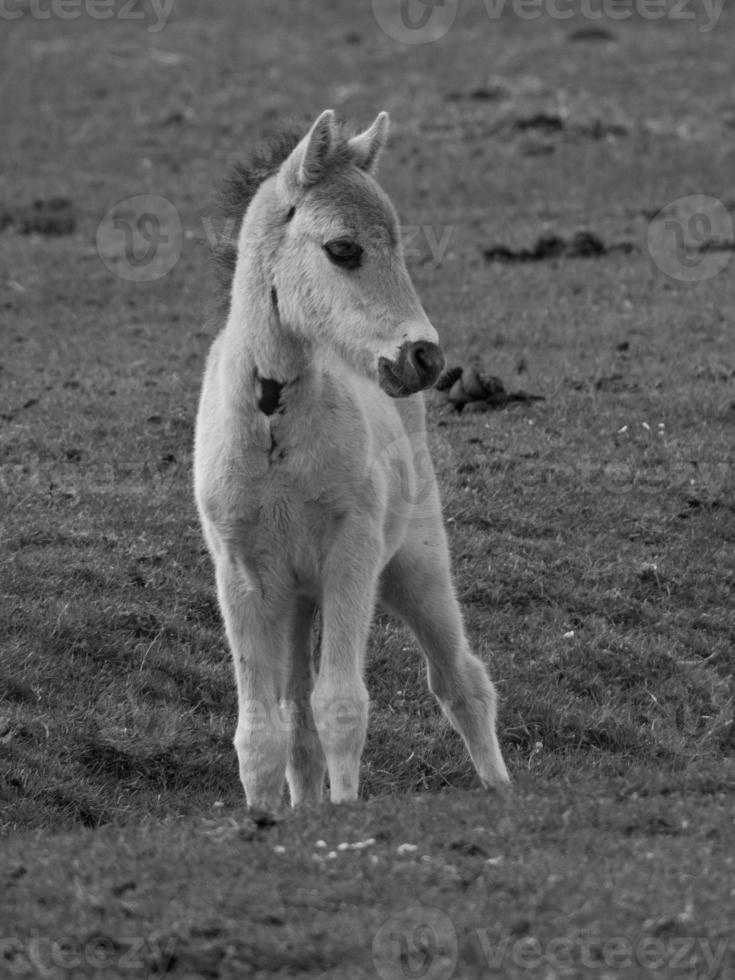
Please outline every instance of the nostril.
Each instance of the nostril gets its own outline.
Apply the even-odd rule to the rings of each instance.
[[[412,362],[419,372],[424,374],[430,367],[430,357],[427,349],[422,343],[416,343],[411,349],[410,355]]]
[[[422,380],[427,379],[435,380],[444,365],[444,358],[439,347],[431,342],[414,342],[408,349],[408,356],[410,364]]]

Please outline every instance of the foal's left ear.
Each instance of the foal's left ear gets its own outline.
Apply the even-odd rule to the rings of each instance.
[[[296,146],[281,168],[280,179],[284,186],[284,192],[288,195],[318,183],[327,171],[329,159],[335,139],[335,118],[333,110],[325,110],[316,120],[307,134]]]
[[[379,157],[387,142],[389,129],[389,117],[387,112],[383,111],[377,117],[371,126],[362,133],[350,139],[348,144],[358,167],[370,173],[375,173]]]

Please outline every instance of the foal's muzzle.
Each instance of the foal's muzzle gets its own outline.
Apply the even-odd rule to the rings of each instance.
[[[444,366],[445,362],[441,349],[431,341],[406,342],[401,348],[395,361],[384,357],[379,357],[378,368],[380,385],[386,393],[392,397],[405,397],[432,386],[438,378]]]

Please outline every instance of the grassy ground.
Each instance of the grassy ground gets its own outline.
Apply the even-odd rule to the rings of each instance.
[[[727,10],[709,33],[696,21],[641,19],[589,21],[490,17],[483,3],[461,4],[452,28],[435,44],[401,45],[384,33],[396,5],[289,2],[218,3],[215,11],[179,0],[160,31],[151,5],[137,4],[142,20],[91,17],[38,19],[25,4],[0,32],[0,70],[8,97],[0,108],[0,375],[2,526],[0,821],[3,831],[2,953],[10,975],[226,977],[427,976],[487,976],[727,977],[733,973],[735,558],[735,355],[732,340],[733,95],[729,75],[735,21]],[[490,665],[502,698],[501,737],[517,787],[506,803],[479,794],[463,749],[429,697],[412,639],[379,616],[370,649],[371,726],[362,775],[364,803],[258,827],[245,818],[233,751],[234,685],[190,491],[192,425],[202,364],[214,331],[206,317],[208,200],[226,165],[286,117],[306,121],[326,106],[365,124],[386,107],[395,124],[382,178],[406,225],[412,275],[453,362],[479,361],[508,385],[544,394],[547,401],[490,415],[457,416],[430,399],[430,426],[462,602],[474,645]],[[619,248],[599,257],[490,262],[488,249],[532,249],[541,234],[572,235],[585,228]],[[140,194],[157,195],[161,229],[134,226],[135,206],[116,203]],[[158,244],[142,273],[128,261],[114,218],[137,230],[136,249]],[[68,197],[58,236],[29,204]],[[337,844],[375,838],[374,845],[338,851]],[[722,250],[697,251],[714,238]]]

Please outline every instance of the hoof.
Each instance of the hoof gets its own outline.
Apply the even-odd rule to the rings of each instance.
[[[279,822],[281,818],[273,811],[269,809],[265,809],[258,807],[251,806],[247,808],[247,815],[258,828],[265,828],[273,826]]]
[[[495,779],[493,780],[481,780],[484,789],[491,795],[503,801],[509,800],[513,793],[512,785],[509,779]]]

